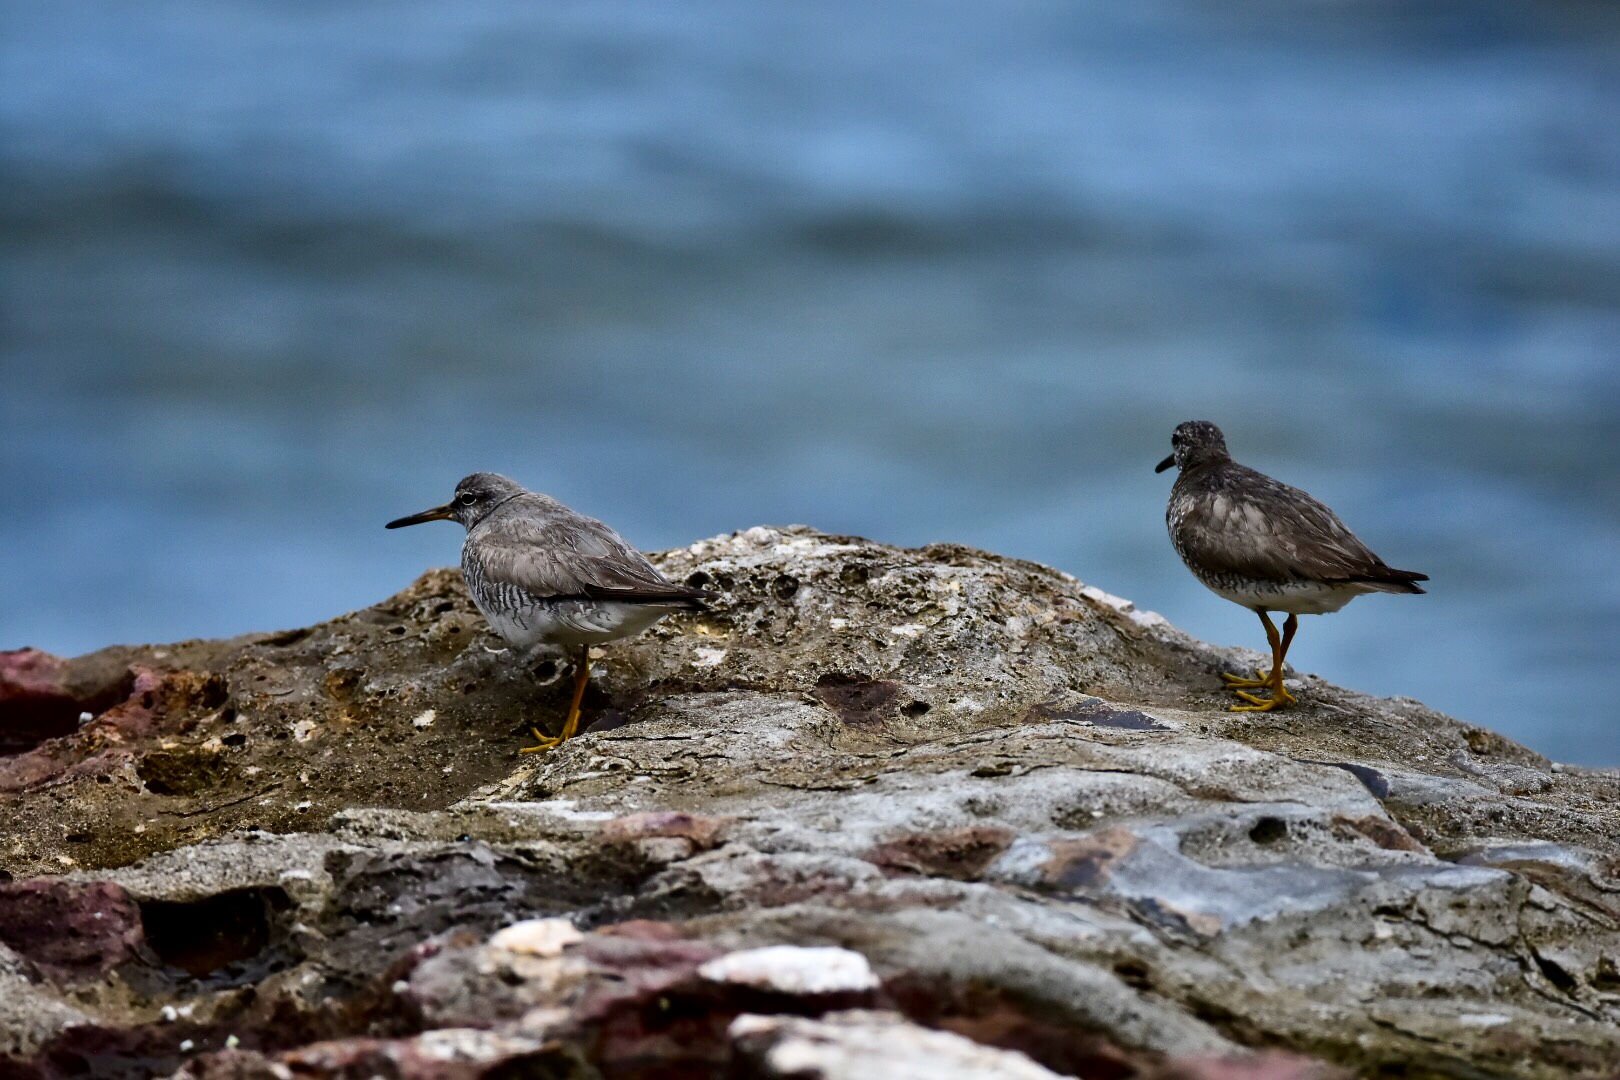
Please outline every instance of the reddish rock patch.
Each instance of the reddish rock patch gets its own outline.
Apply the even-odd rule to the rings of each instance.
[[[1001,989],[977,984],[948,982],[907,973],[886,980],[885,989],[905,1016],[924,1026],[950,1031],[982,1044],[1020,1052],[1056,1072],[1096,1080],[1131,1080],[1159,1059],[1157,1055],[1124,1049],[1099,1033],[1081,1029],[1037,1003],[1017,998]]]
[[[1250,1057],[1212,1057],[1186,1058],[1167,1062],[1143,1076],[1143,1080],[1348,1080],[1350,1073],[1315,1060],[1279,1052],[1269,1051]]]
[[[871,727],[878,726],[898,715],[897,702],[901,693],[900,685],[891,681],[870,679],[863,674],[828,673],[820,677],[813,692],[813,696],[834,711],[845,724],[857,727]]]
[[[61,738],[49,739],[26,752],[0,762],[0,791],[21,791],[50,782],[108,771],[118,762],[135,756],[134,748],[158,730],[165,715],[224,699],[224,680],[189,672],[163,672],[146,668],[132,668],[126,696],[81,728],[77,723],[81,701],[74,699],[74,731]]]
[[[30,749],[48,739],[70,734],[78,729],[81,705],[64,687],[64,660],[32,648],[0,653],[0,754],[12,754]]]
[[[688,840],[695,851],[711,849],[719,843],[735,818],[719,816],[707,817],[678,812],[647,812],[628,815],[605,822],[601,831],[603,842],[610,844],[629,843],[652,838],[672,838]]]
[[[73,980],[97,977],[140,954],[143,938],[140,908],[124,889],[109,882],[77,883],[38,877],[30,880],[0,884],[0,942],[59,978]]]
[[[964,881],[978,880],[985,870],[1011,843],[1015,835],[1010,829],[984,826],[958,829],[904,834],[877,846],[864,856],[867,860],[896,874],[908,873]]]
[[[1042,867],[1046,884],[1063,888],[1075,888],[1095,885],[1108,878],[1113,864],[1131,852],[1140,841],[1136,835],[1122,828],[1108,828],[1081,838],[1052,841],[1049,846],[1051,854]]]
[[[1333,819],[1334,824],[1347,827],[1371,840],[1381,848],[1400,851],[1423,852],[1427,850],[1399,824],[1391,820],[1375,815],[1368,815],[1354,818],[1337,814]]]

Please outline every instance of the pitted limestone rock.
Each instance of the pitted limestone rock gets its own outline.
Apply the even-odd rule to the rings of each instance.
[[[1315,1077],[1330,1067],[1441,1076],[1609,1077],[1620,1045],[1620,774],[1564,767],[1409,701],[1371,698],[1301,675],[1298,711],[1260,717],[1227,714],[1214,671],[1254,665],[1253,653],[1212,649],[1119,599],[1053,570],[947,544],[911,551],[806,530],[754,528],[658,556],[664,574],[720,593],[713,608],[604,649],[584,705],[590,732],[538,760],[516,755],[529,725],[554,728],[567,703],[563,669],[521,671],[477,617],[455,573],[435,570],[384,603],[305,630],[103,652],[65,662],[36,653],[0,654],[0,726],[17,719],[0,766],[8,889],[29,901],[46,883],[74,904],[18,906],[13,935],[44,935],[52,948],[0,949],[1,1054],[30,1067],[95,1048],[98,1062],[156,1074],[340,1076],[365,1068],[421,1077],[548,1069],[547,1075],[773,1075],[787,1055],[831,1076],[885,1032],[956,1060],[993,1062],[1008,1075]],[[861,979],[822,993],[802,979],[832,960]],[[751,965],[783,977],[712,978]]]

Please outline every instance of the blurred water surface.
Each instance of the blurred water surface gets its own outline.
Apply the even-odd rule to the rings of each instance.
[[[1054,564],[1220,642],[1262,645],[1253,616],[1204,592],[1174,558],[1161,520],[1170,478],[1151,474],[1178,420],[1216,419],[1241,459],[1324,497],[1388,560],[1434,576],[1425,598],[1370,597],[1302,628],[1295,664],[1367,691],[1414,696],[1569,761],[1620,764],[1620,727],[1612,687],[1620,636],[1620,7],[1584,3],[956,2],[873,4],[415,2],[283,3],[212,0],[38,3],[0,2],[0,459],[10,491],[0,542],[0,644],[74,653],[106,645],[301,625],[380,599],[458,552],[452,525],[385,535],[382,521],[442,501],[462,473],[496,468],[611,522],[646,549],[760,523],[801,522],[905,544],[951,539]]]

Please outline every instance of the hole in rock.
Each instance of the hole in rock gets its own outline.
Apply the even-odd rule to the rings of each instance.
[[[556,661],[547,659],[541,662],[534,667],[531,672],[534,678],[539,681],[544,682],[554,678],[558,671],[558,665]]]
[[[625,711],[612,707],[606,707],[601,713],[585,730],[592,732],[602,732],[622,727],[630,722],[630,717]]]
[[[196,978],[204,978],[234,969],[264,952],[271,942],[274,914],[291,906],[285,891],[272,887],[228,891],[196,901],[147,901],[139,904],[147,943],[161,961]]]
[[[1569,993],[1577,986],[1578,980],[1566,970],[1555,962],[1539,954],[1535,954],[1536,963],[1543,974],[1554,986],[1564,993]]]
[[[1149,969],[1139,961],[1133,959],[1120,961],[1114,965],[1113,971],[1123,982],[1137,990],[1147,990],[1152,989],[1153,983]]]
[[[911,717],[915,717],[923,715],[927,713],[931,710],[931,705],[927,702],[919,700],[914,700],[902,707],[901,712],[905,715]]]
[[[777,598],[784,601],[793,597],[799,589],[799,580],[791,575],[784,574],[777,577],[773,584],[773,591]]]
[[[686,584],[692,588],[706,588],[713,583],[713,579],[706,573],[702,571],[695,571],[686,578]]]
[[[1267,816],[1259,819],[1249,831],[1249,838],[1255,843],[1263,846],[1275,843],[1285,838],[1288,834],[1288,825],[1283,819]]]
[[[228,684],[224,678],[217,676],[211,676],[205,682],[202,688],[199,702],[202,708],[212,710],[220,709],[227,704],[229,693]]]

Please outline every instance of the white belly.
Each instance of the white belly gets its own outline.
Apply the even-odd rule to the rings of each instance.
[[[1208,586],[1217,594],[1233,602],[1252,609],[1261,609],[1300,615],[1329,613],[1337,611],[1357,596],[1369,591],[1361,585],[1328,585],[1312,582],[1295,582],[1286,584],[1256,583],[1237,588]]]
[[[522,651],[541,648],[564,649],[600,644],[641,633],[672,612],[672,608],[617,602],[567,601],[537,605],[518,611],[491,611],[480,608],[493,629],[510,645]]]

